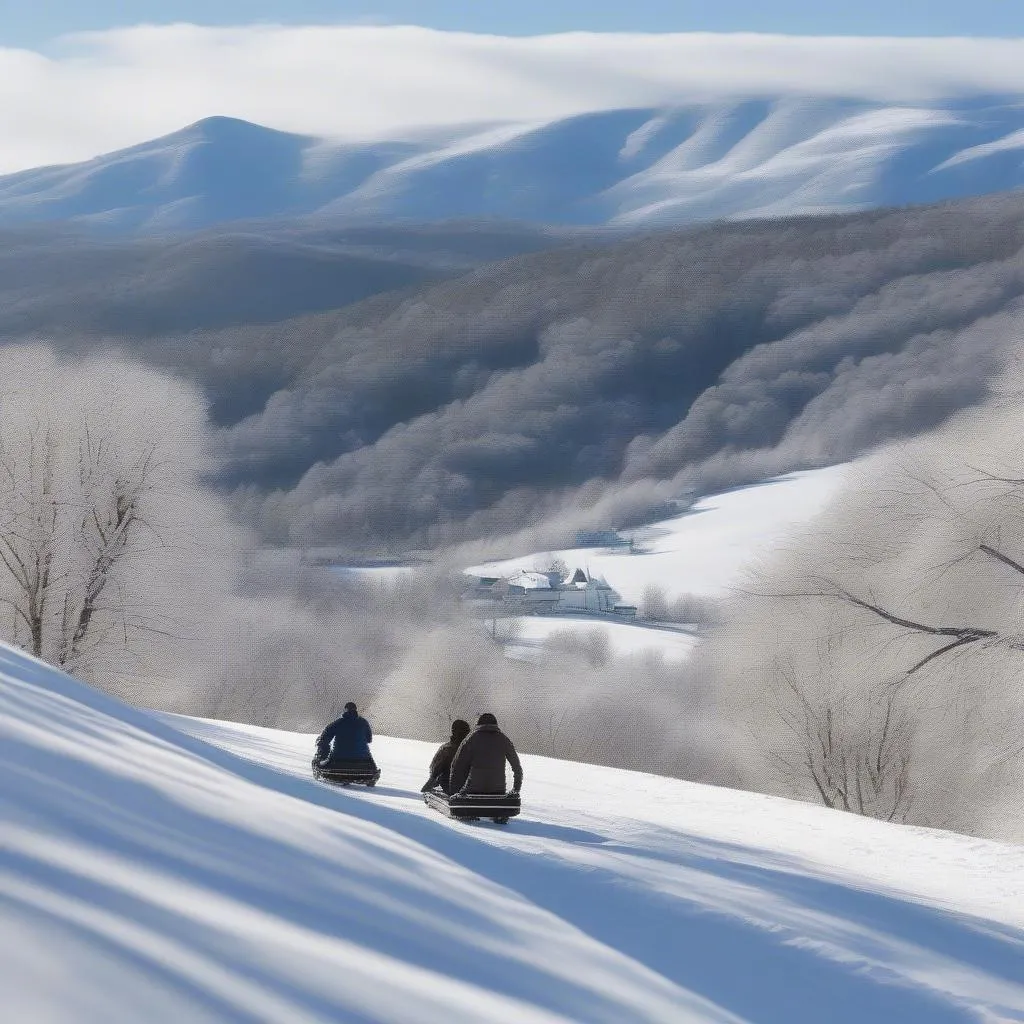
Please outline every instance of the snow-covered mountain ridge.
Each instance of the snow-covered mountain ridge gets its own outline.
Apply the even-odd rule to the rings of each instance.
[[[9,1020],[115,1024],[122,1021],[429,1022],[453,1019],[500,1022],[743,1021],[1024,1021],[1024,850],[950,834],[890,825],[786,801],[610,769],[525,757],[524,814],[504,829],[453,823],[424,808],[418,793],[431,745],[381,737],[374,746],[384,777],[373,791],[334,790],[309,779],[310,736],[135,711],[6,647],[0,649],[0,903],[0,988]]]
[[[775,99],[703,102],[673,107],[598,111],[553,121],[468,127],[417,139],[345,144],[277,131],[227,117],[208,118],[171,135],[77,164],[28,170],[0,177],[0,226],[62,219],[114,231],[145,232],[198,228],[241,219],[309,215],[346,221],[430,220],[488,217],[517,220],[630,227],[681,224],[724,218],[773,217],[936,201],[1012,188],[1024,184],[1024,98],[1004,96],[898,104],[864,100],[781,96]]]

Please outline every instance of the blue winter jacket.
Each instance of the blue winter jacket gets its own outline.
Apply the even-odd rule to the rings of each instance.
[[[356,713],[347,710],[342,716],[329,724],[321,734],[317,742],[317,756],[324,759],[330,751],[332,760],[371,760],[369,745],[372,741],[372,731],[368,722]]]

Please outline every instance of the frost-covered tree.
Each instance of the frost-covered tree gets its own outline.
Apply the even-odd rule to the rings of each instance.
[[[732,604],[726,624],[714,633],[709,649],[722,705],[749,787],[784,793],[873,816],[1015,839],[1024,834],[1024,803],[1020,798],[1024,751],[1019,724],[1024,705],[1020,676],[1024,653],[1024,460],[1019,443],[1020,396],[1006,396],[984,409],[960,416],[926,438],[890,448],[850,468],[847,486],[823,516],[785,544]]]
[[[6,387],[0,395],[0,601],[7,614],[0,615],[4,638],[44,660],[83,677],[130,672],[129,664],[147,649],[196,632],[215,573],[214,551],[232,531],[215,498],[199,482],[206,462],[203,447],[204,405],[187,385],[145,368],[103,357],[69,364],[44,347],[8,349],[0,357]]]

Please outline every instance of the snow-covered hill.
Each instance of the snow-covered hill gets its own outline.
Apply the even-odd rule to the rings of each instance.
[[[577,548],[531,554],[472,566],[466,570],[469,575],[507,576],[521,569],[543,568],[556,558],[571,568],[582,567],[588,572],[604,578],[627,602],[639,602],[647,585],[661,587],[670,599],[685,594],[722,597],[746,569],[764,557],[796,527],[813,519],[835,497],[848,475],[847,464],[794,473],[775,479],[703,497],[682,515],[630,532],[636,548]]]
[[[812,519],[835,497],[848,475],[847,464],[793,474],[702,498],[683,514],[631,532],[634,548],[577,548],[535,553],[471,566],[466,571],[469,576],[509,576],[523,569],[544,569],[557,558],[571,569],[579,568],[604,580],[627,602],[643,606],[646,588],[655,587],[669,603],[683,596],[720,599],[796,528]],[[615,622],[606,617],[578,615],[521,616],[506,647],[512,657],[538,658],[545,641],[556,631],[584,632],[596,629],[606,632],[609,650],[619,655],[633,655],[646,651],[658,651],[670,662],[688,659],[700,639],[694,630],[647,622]]]
[[[382,738],[374,746],[384,774],[376,791],[334,790],[307,777],[312,737],[226,724],[151,715],[120,704],[12,650],[0,647],[0,985],[5,1020],[86,1024],[153,1022],[488,1022],[829,1022],[899,1021],[903,1024],[1024,1020],[1024,850],[939,832],[893,826],[800,804],[615,770],[527,757],[524,814],[506,827],[454,823],[427,811],[418,796],[430,745]]]
[[[437,220],[458,217],[488,217],[557,223],[650,226],[732,218],[778,216],[934,201],[1012,188],[1024,184],[1024,100],[1017,96],[901,104],[781,95],[775,99],[709,101],[672,107],[598,111],[553,121],[465,127],[406,141],[342,144],[273,130],[227,117],[208,118],[170,135],[79,164],[23,171],[0,178],[0,226],[61,219],[117,231],[155,231],[201,227],[237,219],[309,214],[346,220]]]
[[[519,616],[512,627],[505,621],[499,620],[501,629],[513,631],[504,641],[505,655],[513,659],[539,661],[558,654],[557,640],[559,634],[570,633],[585,646],[588,633],[600,632],[607,641],[608,652],[620,657],[632,657],[654,652],[668,662],[680,663],[689,659],[699,641],[699,634],[692,625],[654,625],[644,622],[619,622],[583,615]]]

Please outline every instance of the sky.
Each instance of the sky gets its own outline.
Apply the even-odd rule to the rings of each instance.
[[[453,31],[523,35],[579,30],[661,32],[711,31],[720,32],[748,31],[799,34],[931,36],[954,35],[1011,37],[1024,35],[1024,4],[1016,0],[862,0],[846,4],[832,0],[575,0],[87,0],[46,0],[39,2],[0,0],[0,45],[37,48],[63,33],[131,26],[145,22],[163,24],[179,21],[219,26],[270,22],[282,24],[328,24],[349,21],[413,24]]]
[[[631,0],[614,4],[585,0],[377,0],[88,0],[0,0],[0,174],[86,159],[173,132],[206,116],[225,115],[288,131],[332,139],[405,139],[425,129],[493,123],[538,124],[592,110],[662,106],[758,97],[837,96],[895,103],[920,103],[947,96],[1024,95],[1024,0],[863,0],[851,5],[804,0]]]

